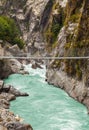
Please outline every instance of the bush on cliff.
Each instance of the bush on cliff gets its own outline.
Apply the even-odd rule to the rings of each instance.
[[[20,39],[20,34],[19,30],[16,25],[14,20],[8,17],[4,16],[0,16],[0,38],[1,40],[6,41],[12,44],[12,45],[16,44],[22,49],[24,45],[24,43],[22,39]]]

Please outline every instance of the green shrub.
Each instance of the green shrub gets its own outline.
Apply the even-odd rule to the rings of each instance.
[[[17,44],[18,45],[20,49],[24,49],[23,48],[25,44],[22,39],[21,39],[17,37],[17,38],[14,39],[14,44]]]
[[[54,35],[54,39],[56,39],[58,35],[60,30],[62,27],[63,26],[59,24],[61,23],[55,23],[57,24],[53,24],[52,27],[52,31]]]
[[[24,44],[22,40],[20,38],[20,34],[19,30],[16,25],[14,20],[8,17],[4,16],[0,16],[0,39],[4,41],[6,41],[13,45],[16,44],[22,49]]]
[[[57,24],[53,23],[50,27],[49,26],[45,33],[45,37],[47,42],[48,42],[49,45],[53,45],[56,41],[58,35],[61,28],[61,27],[60,23],[55,23]]]

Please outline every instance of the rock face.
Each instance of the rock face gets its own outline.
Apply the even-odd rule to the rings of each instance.
[[[42,52],[41,54],[43,54],[44,47],[45,47],[43,38],[41,32],[40,34],[41,29],[40,26],[42,14],[47,4],[47,2],[50,0],[37,0],[39,1],[33,0],[21,0],[23,1],[18,0],[14,1],[15,0],[3,0],[5,1],[0,0],[0,5],[1,9],[0,10],[0,14],[3,14],[11,17],[14,18],[20,31],[23,38],[27,43],[27,52],[28,50],[30,54],[33,54],[38,52],[38,50]]]
[[[53,4],[48,23],[44,31],[45,35],[44,36],[47,42],[46,49],[53,57],[78,57],[89,56],[89,18],[88,20],[89,14],[89,1],[87,0],[77,0],[76,2],[73,0],[68,0],[70,1],[65,0],[61,1],[62,0],[57,1],[57,0]],[[86,105],[89,111],[89,60],[87,59],[75,59],[77,60],[72,59],[68,60],[67,59],[63,60],[64,59],[60,60],[52,60],[48,63],[47,68],[47,81],[51,84],[53,84],[62,88],[63,89],[72,97]]]
[[[3,87],[0,87],[0,130],[32,130],[32,127],[28,124],[24,124],[23,125],[22,120],[18,115],[14,115],[14,113],[9,111],[9,109],[8,111],[10,105],[10,101],[14,100],[17,98],[15,97],[22,96],[28,96],[28,94],[26,93],[22,93],[18,90],[17,90],[12,86],[8,85],[4,85],[2,80],[0,80],[0,85]]]

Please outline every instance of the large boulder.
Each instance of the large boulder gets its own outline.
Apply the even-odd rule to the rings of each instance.
[[[21,92],[17,89],[10,85],[4,85],[3,90],[3,92],[5,92],[9,94],[11,94],[17,96],[29,96],[29,94]],[[12,95],[12,97],[13,97],[13,96]]]
[[[21,69],[22,71],[22,66],[20,62],[15,59],[6,59],[8,60],[4,59],[0,59],[0,79],[6,78],[11,74],[15,73],[19,73],[20,71]]]

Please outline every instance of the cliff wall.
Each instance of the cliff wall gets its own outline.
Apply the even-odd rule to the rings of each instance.
[[[54,57],[80,57],[85,57],[89,56],[89,18],[88,20],[89,14],[89,1],[87,0],[76,0],[78,1],[73,0],[69,0],[69,1],[64,0],[62,1],[55,1],[52,7],[52,10],[50,14],[49,20],[43,34],[45,39],[46,39],[46,49],[48,53],[49,54],[50,54]],[[87,59],[74,59],[70,58],[72,59],[59,60],[55,60],[55,59],[50,61],[47,66],[47,81],[51,84],[53,84],[60,87],[66,91],[69,95],[80,102],[81,102],[87,106],[89,109],[89,60]]]

